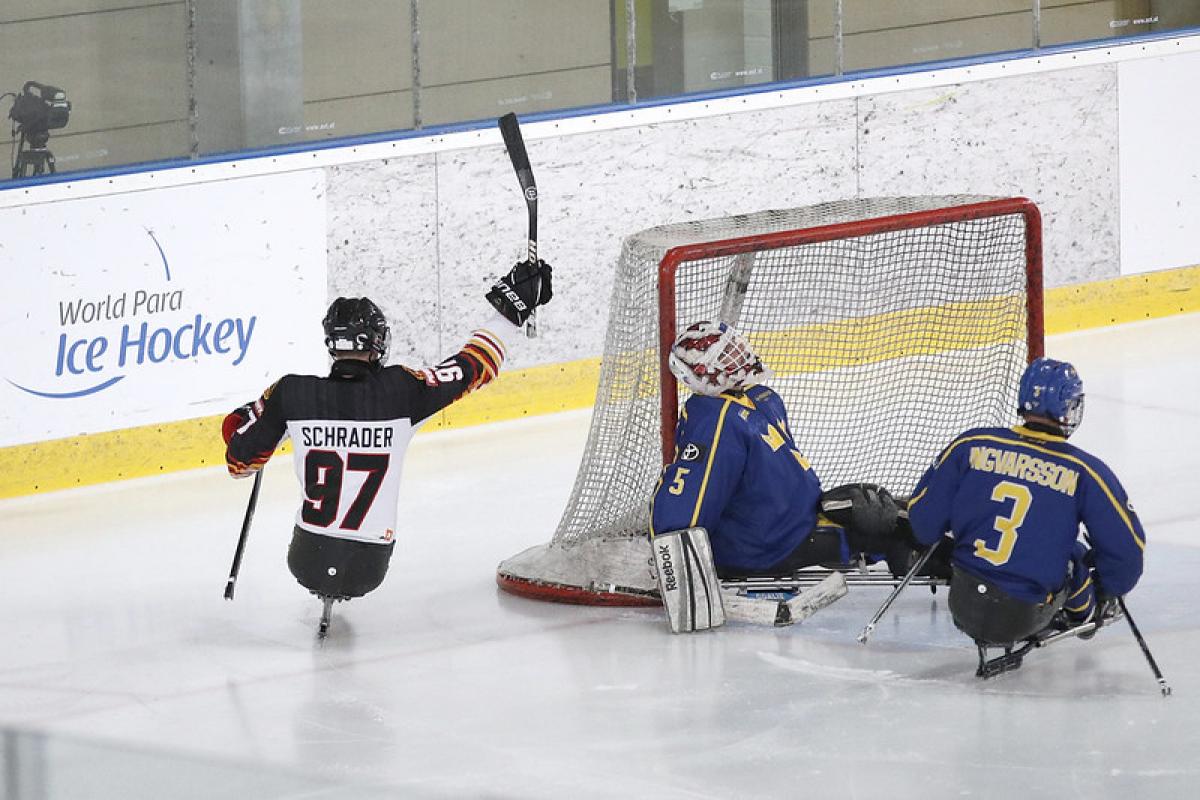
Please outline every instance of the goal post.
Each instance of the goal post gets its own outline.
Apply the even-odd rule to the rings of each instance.
[[[498,566],[497,581],[504,590],[541,599],[600,605],[658,604],[647,538],[650,499],[664,464],[673,459],[675,425],[683,396],[667,366],[667,354],[680,328],[699,320],[720,320],[737,327],[776,375],[770,384],[786,402],[792,434],[826,488],[857,480],[882,484],[897,495],[909,494],[927,465],[954,435],[973,425],[1009,425],[1015,420],[1017,384],[1025,364],[1042,353],[1041,230],[1037,207],[1025,198],[945,196],[860,199],[652,228],[626,238],[616,271],[600,379],[588,440],[571,496],[552,540],[509,558]]]

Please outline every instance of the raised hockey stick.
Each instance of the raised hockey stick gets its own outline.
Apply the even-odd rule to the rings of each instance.
[[[531,264],[536,265],[537,259],[537,208],[538,192],[516,114],[511,112],[499,118],[498,123],[507,151],[517,176],[526,203],[528,215],[528,243],[527,258]],[[525,328],[527,338],[535,338],[537,334],[536,307],[531,309]],[[534,296],[540,295],[540,281]]]
[[[917,573],[929,560],[937,546],[936,542],[935,544],[927,548],[917,561],[911,566],[909,570],[858,636],[857,641],[862,644],[866,643],[877,624],[907,585],[912,582]]]
[[[255,475],[253,485],[245,513],[230,572],[224,591],[224,597],[228,600],[233,600],[235,587],[239,573],[246,542],[258,499],[263,471],[261,467]]]
[[[1165,697],[1171,695],[1171,690],[1148,647],[1141,633],[1128,611],[1123,597],[1118,597],[1117,602],[1128,624],[1160,687],[1161,694]]]

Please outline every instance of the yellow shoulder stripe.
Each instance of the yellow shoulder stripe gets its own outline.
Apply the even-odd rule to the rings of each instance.
[[[757,406],[749,396],[744,394],[738,394],[724,393],[719,396],[728,402],[732,402],[752,410],[756,410]]]
[[[1067,437],[1058,435],[1034,430],[1022,425],[1019,425],[1012,428],[1014,432],[1023,437],[1032,438],[1052,442],[1065,442]]]
[[[730,405],[735,400],[731,397],[727,397],[721,409],[707,461],[704,474],[692,517],[689,527],[695,527],[699,517],[712,467],[719,444],[725,418]]]
[[[1079,595],[1085,591],[1091,584],[1092,580],[1090,575],[1081,586],[1073,593],[1067,598],[1068,601],[1073,600]]]
[[[923,498],[928,490],[928,487],[925,487],[914,497],[909,500],[908,507],[910,509],[921,499]]]
[[[656,484],[653,492],[651,496],[652,497],[650,509],[649,530],[649,535],[652,540],[656,535],[653,522],[654,514],[654,506],[657,498],[658,492],[662,484],[665,477],[665,468]]]

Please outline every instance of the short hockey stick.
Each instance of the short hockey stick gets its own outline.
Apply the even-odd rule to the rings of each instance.
[[[1143,636],[1128,611],[1123,597],[1117,596],[1118,606],[1128,623],[1132,633],[1160,687],[1161,694],[1165,697],[1171,695],[1171,689],[1167,683]],[[1093,547],[1091,540],[1085,533],[1085,539],[1089,547]]]
[[[507,151],[517,176],[526,203],[528,215],[528,244],[527,257],[530,263],[536,266],[537,260],[537,207],[538,193],[517,116],[511,112],[499,118],[498,123]],[[526,325],[526,334],[529,339],[537,337],[536,306],[530,312]],[[536,288],[536,294],[540,295],[540,283]]]
[[[250,495],[229,576],[224,591],[224,598],[233,601],[235,586],[239,573],[246,542],[258,499],[263,471],[261,467],[255,475],[252,490]]]
[[[904,588],[913,580],[919,570],[923,568],[932,555],[937,546],[937,542],[927,549],[913,565],[878,610],[857,638],[858,643],[866,644],[876,625],[884,615]]]
[[[1148,647],[1141,633],[1128,611],[1123,597],[1118,597],[1117,602],[1128,624],[1160,687],[1161,694],[1165,697],[1171,695],[1171,690]]]

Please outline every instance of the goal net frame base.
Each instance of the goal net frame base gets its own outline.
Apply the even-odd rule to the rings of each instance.
[[[676,313],[683,313],[677,302],[676,272],[681,265],[708,258],[732,258],[735,262],[726,292],[736,285],[735,308],[739,308],[749,277],[736,284],[739,254],[797,247],[890,234],[921,228],[967,224],[994,217],[1022,217],[1024,273],[1022,277],[1024,328],[1015,338],[1022,343],[1025,363],[1042,354],[1041,220],[1036,207],[1028,198],[930,197],[926,198],[873,198],[838,202],[784,212],[765,212],[727,219],[754,224],[769,217],[834,209],[829,222],[708,238],[692,237],[709,221],[665,226],[644,231],[626,240],[616,282],[630,278],[624,262],[631,252],[647,267],[654,264],[658,308],[654,339],[636,339],[640,346],[657,351],[657,426],[660,438],[656,445],[664,464],[672,460],[674,431],[680,400],[674,378],[667,365],[667,354],[677,332]],[[593,428],[568,509],[552,542],[528,548],[498,565],[496,582],[502,590],[524,597],[580,605],[629,606],[659,606],[652,555],[646,539],[646,515],[653,483],[647,487],[641,510],[625,509],[606,496],[601,502],[618,521],[580,530],[578,514],[570,521],[597,431],[595,412]],[[596,408],[601,404],[608,370],[641,363],[638,351],[618,350],[611,353],[607,342]],[[851,204],[907,203],[919,210],[888,211],[882,216],[838,217],[841,207]],[[842,571],[850,585],[896,585],[889,573],[878,567],[860,571],[851,566]],[[820,581],[829,571],[814,571],[792,584],[795,588]],[[935,586],[944,583],[935,579],[918,579],[917,584]],[[636,306],[639,314],[655,312]],[[653,260],[640,260],[653,250]],[[678,233],[682,241],[667,241]],[[607,339],[613,341],[612,321]]]

